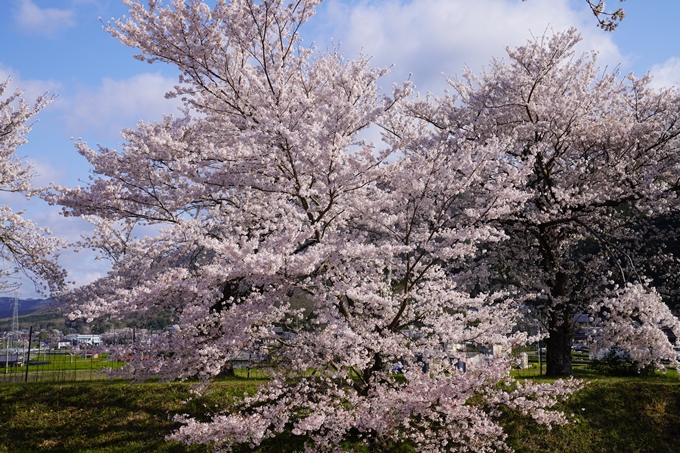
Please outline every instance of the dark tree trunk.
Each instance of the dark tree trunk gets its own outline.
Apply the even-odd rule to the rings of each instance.
[[[225,364],[224,364],[219,374],[219,376],[224,377],[233,377],[235,376],[235,372],[232,363],[227,363]]]
[[[548,321],[548,329],[549,337],[546,342],[547,347],[546,374],[554,377],[572,375],[571,349],[573,338],[572,314],[569,304],[563,301],[552,307],[553,310]],[[567,275],[558,271],[552,296],[563,299],[566,294]]]
[[[549,376],[566,376],[572,374],[571,349],[573,338],[573,333],[569,313],[553,313],[549,322],[549,337],[546,341],[547,349],[547,369],[546,374]]]

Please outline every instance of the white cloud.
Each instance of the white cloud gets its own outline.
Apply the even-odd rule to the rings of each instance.
[[[44,160],[29,159],[28,162],[33,166],[34,176],[31,182],[34,187],[46,187],[52,184],[61,184],[66,179],[67,175],[65,169],[56,169],[51,163]]]
[[[23,92],[22,99],[31,104],[39,94],[54,93],[61,88],[60,84],[52,80],[25,80],[14,70],[0,64],[0,81],[11,80],[4,97],[6,97],[16,89]],[[22,145],[16,152],[17,157],[24,160],[27,165],[32,165],[35,176],[31,182],[34,187],[46,186],[53,182],[59,182],[67,175],[55,168],[47,161],[33,158],[26,158],[24,153],[27,145]],[[0,204],[10,204],[15,211],[30,210],[34,204],[34,200],[27,200],[22,193],[0,192]],[[43,114],[39,113],[37,117],[32,118],[31,124],[37,123]],[[33,134],[29,132],[28,137],[30,141]]]
[[[45,36],[54,36],[58,31],[75,26],[74,12],[66,9],[46,8],[41,8],[30,0],[20,0],[14,16],[17,24],[22,31],[29,34],[33,34]]]
[[[332,0],[315,21],[333,29],[333,40],[342,42],[341,49],[348,58],[354,58],[360,51],[372,58],[375,66],[395,66],[387,81],[391,83],[405,80],[411,73],[419,91],[441,92],[446,86],[442,73],[448,76],[460,73],[465,64],[476,72],[492,58],[505,56],[505,47],[523,45],[532,35],[541,36],[544,32],[559,31],[576,25],[585,37],[579,51],[594,50],[599,52],[601,65],[616,66],[622,58],[610,35],[597,29],[590,12],[571,10],[569,0],[533,0],[527,3],[505,0],[419,0],[415,1],[387,0],[357,3],[349,5],[338,0]],[[317,45],[325,48],[328,37],[318,36],[321,29],[317,24]]]
[[[651,85],[656,88],[662,88],[674,86],[676,87],[680,87],[680,58],[676,57],[672,57],[662,64],[658,64],[653,66],[650,71],[653,77]]]
[[[9,205],[16,212],[25,210],[28,203],[30,203],[23,194],[19,193],[13,192],[0,191],[0,205]]]
[[[179,104],[179,100],[169,100],[164,98],[164,94],[170,90],[176,83],[176,79],[167,77],[157,73],[143,73],[124,80],[114,80],[106,77],[97,89],[82,88],[71,98],[65,101],[62,107],[68,112],[65,116],[66,125],[69,133],[76,136],[87,134],[91,136],[95,135],[101,138],[118,138],[121,130],[126,127],[131,127],[141,120],[147,121],[161,119],[163,114],[176,113],[176,108]]]
[[[14,70],[0,64],[0,81],[11,80],[4,97],[8,96],[17,89],[23,92],[22,97],[24,101],[30,104],[34,102],[37,96],[42,94],[55,95],[63,86],[53,80],[25,80]],[[63,170],[59,171],[44,159],[27,157],[25,153],[32,140],[36,135],[36,131],[31,131],[27,136],[29,143],[18,148],[15,156],[25,160],[27,164],[33,165],[35,176],[32,182],[34,187],[46,186],[53,182],[57,183],[62,181],[67,176]],[[62,102],[62,98],[56,97],[53,105],[48,107],[30,120],[29,124],[35,129],[40,121],[56,106]],[[23,195],[3,193],[0,196],[0,203],[8,202],[14,207],[16,200],[23,200]]]
[[[31,103],[38,94],[55,93],[61,88],[61,84],[51,79],[45,80],[34,79],[30,80],[22,79],[19,73],[11,68],[4,66],[0,62],[0,81],[3,82],[9,78],[10,82],[8,89],[5,94],[5,96],[17,89],[24,92],[24,100]]]

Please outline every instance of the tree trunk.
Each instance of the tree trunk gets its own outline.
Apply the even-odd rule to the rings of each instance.
[[[547,376],[566,376],[572,374],[571,348],[573,340],[572,314],[568,303],[563,300],[552,307],[553,309],[548,322],[548,330],[549,336],[546,342],[547,347],[546,372]],[[567,275],[562,272],[558,272],[556,276],[555,285],[552,292],[554,297],[563,299],[566,294]]]
[[[573,330],[571,324],[571,317],[566,309],[563,313],[555,313],[551,315],[548,328],[549,337],[546,341],[547,349],[547,370],[546,372],[547,376],[565,376],[572,375],[571,348],[573,337]]]
[[[233,366],[234,365],[231,362],[224,364],[219,374],[219,376],[224,377],[233,377],[235,376],[235,372]]]

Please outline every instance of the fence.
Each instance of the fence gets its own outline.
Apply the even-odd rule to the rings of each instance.
[[[234,368],[234,375],[238,377],[244,378],[255,379],[266,379],[270,376],[269,369],[262,367],[254,366],[252,367],[246,367]]]
[[[24,355],[10,352],[6,355],[5,351],[0,351],[0,383],[19,382],[49,382],[66,381],[105,380],[110,379],[110,374],[106,372],[111,369],[118,369],[124,367],[124,362],[118,361],[107,353],[96,354],[84,350],[80,351],[43,351],[31,350],[30,361],[26,364]],[[234,369],[234,375],[241,378],[258,379],[265,379],[269,377],[269,370],[257,364],[239,364]]]
[[[84,351],[69,352],[53,351],[31,351],[30,361],[26,362],[22,356],[0,354],[0,382],[68,381],[83,380],[108,379],[108,375],[102,371],[108,368],[120,368],[120,364],[110,361],[107,355],[88,354]],[[19,360],[9,361],[14,358]]]
[[[536,347],[519,348],[515,353],[517,360],[518,367],[513,368],[512,375],[522,377],[528,377],[546,375],[546,351],[544,347],[540,356]],[[587,368],[592,362],[588,352],[583,352],[571,351],[572,367],[577,368]],[[523,353],[527,355],[527,362],[523,364],[518,356]]]

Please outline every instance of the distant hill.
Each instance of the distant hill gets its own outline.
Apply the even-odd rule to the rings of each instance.
[[[36,313],[49,310],[54,308],[55,302],[52,298],[46,299],[19,299],[19,306],[18,310],[19,316]],[[11,318],[13,314],[14,297],[0,297],[0,319],[7,318]]]

